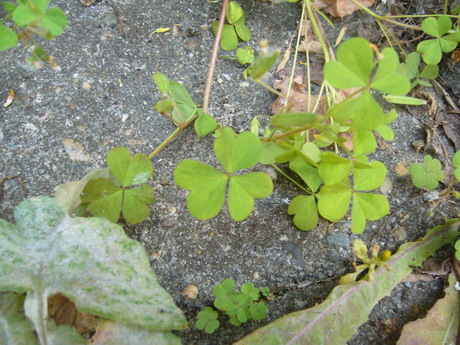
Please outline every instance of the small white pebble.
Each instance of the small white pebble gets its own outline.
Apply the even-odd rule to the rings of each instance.
[[[254,280],[260,280],[261,278],[259,272],[254,272],[252,276]]]

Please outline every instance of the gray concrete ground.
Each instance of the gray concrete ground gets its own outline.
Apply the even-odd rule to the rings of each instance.
[[[171,123],[153,110],[153,103],[161,98],[150,76],[159,69],[170,78],[184,83],[197,103],[201,102],[214,37],[208,28],[220,13],[220,3],[201,0],[150,1],[144,0],[103,1],[84,8],[78,0],[56,0],[51,5],[61,7],[68,16],[69,26],[63,35],[50,42],[39,42],[53,57],[60,70],[53,70],[48,66],[35,71],[24,62],[28,54],[23,45],[0,54],[0,96],[6,100],[8,89],[16,89],[16,98],[11,106],[0,109],[0,176],[21,175],[31,196],[52,193],[57,185],[81,178],[94,169],[105,165],[105,156],[112,147],[125,146],[133,152],[149,153],[175,129]],[[151,257],[151,263],[161,283],[193,324],[198,311],[212,303],[212,287],[226,278],[233,278],[238,286],[248,282],[277,289],[282,293],[270,305],[268,319],[237,328],[225,323],[214,335],[207,335],[192,328],[181,333],[183,344],[230,344],[251,331],[287,313],[312,306],[326,296],[338,280],[332,279],[352,270],[352,241],[359,237],[369,243],[373,236],[382,247],[393,250],[403,243],[421,237],[427,229],[441,223],[444,217],[452,215],[456,206],[443,205],[431,219],[425,215],[430,205],[423,197],[406,204],[380,229],[383,220],[370,223],[365,233],[358,236],[350,233],[347,219],[333,225],[322,221],[316,229],[305,233],[296,229],[286,211],[287,201],[297,195],[295,189],[280,176],[275,184],[275,191],[269,198],[257,201],[255,213],[241,223],[232,222],[226,210],[210,221],[198,222],[187,211],[185,203],[186,192],[175,186],[172,176],[175,166],[183,159],[191,158],[215,164],[212,153],[212,138],[198,139],[191,129],[185,131],[156,158],[153,185],[157,198],[148,220],[136,226],[125,227],[128,234],[143,243]],[[443,280],[431,282],[402,283],[396,288],[392,296],[381,302],[350,344],[393,344],[403,324],[423,314],[442,293]],[[241,78],[242,68],[233,60],[219,59],[209,111],[220,121],[238,131],[247,130],[253,115],[270,114],[271,103],[276,98],[261,87]],[[414,151],[411,142],[425,138],[425,131],[420,122],[405,112],[393,124],[397,139],[371,157],[387,164],[392,185],[388,195],[392,212],[417,193],[408,176],[398,176],[394,170],[397,163],[409,164],[421,160],[423,155]],[[296,4],[242,1],[254,38],[250,46],[257,48],[259,39],[268,39],[271,45],[285,50],[298,22],[300,11]],[[0,205],[0,216],[11,221],[13,209],[24,197],[19,179],[6,181]],[[196,299],[188,299],[181,294],[188,284],[196,285],[200,293]],[[352,27],[361,17],[355,16],[333,21],[337,24]],[[167,33],[151,34],[158,27],[176,28]],[[450,143],[442,137],[448,148]]]

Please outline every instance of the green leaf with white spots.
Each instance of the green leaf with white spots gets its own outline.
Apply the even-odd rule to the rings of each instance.
[[[39,338],[44,339],[48,337],[49,328],[47,308],[47,298],[58,293],[62,293],[74,302],[78,310],[106,318],[160,332],[183,329],[188,325],[180,310],[176,307],[172,298],[158,283],[155,274],[151,271],[148,256],[143,246],[138,242],[127,237],[122,227],[102,218],[72,218],[50,197],[43,196],[26,200],[15,208],[15,225],[0,219],[0,241],[2,245],[0,249],[0,291],[11,291],[19,293],[27,293],[25,300],[25,313],[32,322]]]

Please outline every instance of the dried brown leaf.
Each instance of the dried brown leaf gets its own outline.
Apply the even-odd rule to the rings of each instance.
[[[319,9],[323,9],[329,13],[333,16],[339,17],[343,17],[354,12],[360,8],[350,0],[315,0],[314,5]],[[360,0],[361,4],[367,7],[371,6],[374,2],[374,0]]]
[[[446,111],[438,111],[436,115],[436,122],[442,124],[444,131],[449,139],[454,143],[455,148],[456,152],[460,150],[460,116],[454,113],[450,113]]]

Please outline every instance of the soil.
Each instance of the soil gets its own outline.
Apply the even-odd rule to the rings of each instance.
[[[220,14],[220,3],[200,0],[151,1],[143,0],[103,0],[85,8],[78,0],[56,0],[50,5],[60,7],[68,16],[69,25],[62,36],[38,43],[53,56],[58,68],[47,66],[37,70],[25,63],[28,53],[23,45],[0,54],[0,95],[5,101],[10,88],[17,92],[13,104],[0,110],[0,177],[20,176],[5,180],[0,207],[0,217],[13,222],[12,208],[26,197],[52,193],[57,185],[82,178],[96,168],[104,166],[106,153],[113,147],[124,146],[135,152],[150,154],[175,128],[171,122],[154,111],[153,105],[161,97],[150,77],[158,70],[185,85],[197,103],[201,102],[214,38],[209,27]],[[197,221],[187,211],[184,191],[176,186],[172,176],[175,167],[182,159],[196,159],[215,166],[212,148],[213,137],[199,139],[191,128],[184,131],[154,160],[155,173],[152,183],[156,196],[149,219],[136,226],[124,225],[128,235],[144,244],[160,283],[171,295],[193,325],[200,310],[212,303],[212,287],[228,278],[233,278],[238,286],[251,281],[258,287],[269,286],[278,297],[269,304],[268,319],[236,327],[224,322],[214,334],[208,335],[192,327],[180,333],[183,344],[230,344],[256,329],[288,313],[310,307],[322,301],[337,283],[340,276],[353,270],[352,241],[357,238],[393,251],[403,243],[421,238],[426,231],[458,213],[458,204],[442,203],[431,218],[426,214],[438,192],[421,191],[412,186],[409,175],[401,176],[394,168],[420,161],[428,153],[446,163],[442,146],[450,158],[454,151],[453,143],[446,135],[442,125],[436,126],[426,107],[414,108],[410,114],[405,107],[398,108],[398,118],[392,126],[397,136],[369,158],[382,161],[388,168],[387,195],[391,205],[391,214],[377,222],[369,222],[366,231],[359,235],[351,234],[349,218],[334,224],[323,221],[312,231],[304,232],[297,229],[286,212],[288,204],[298,193],[291,183],[278,175],[274,192],[269,198],[257,201],[254,213],[243,222],[233,222],[226,210],[210,221]],[[422,317],[442,294],[444,279],[427,282],[399,283],[390,296],[381,301],[349,344],[395,344],[405,322]],[[254,115],[271,115],[271,103],[277,98],[253,82],[242,78],[243,68],[234,60],[220,58],[218,62],[209,111],[218,121],[238,132],[248,129]],[[256,50],[261,39],[267,39],[272,47],[286,49],[296,30],[300,16],[300,5],[290,3],[275,3],[241,0],[254,39],[248,43]],[[329,39],[333,44],[342,26],[348,27],[344,39],[367,32],[371,41],[381,46],[385,44],[374,22],[361,11],[344,18],[332,18],[335,28],[327,29]],[[454,66],[447,55],[441,66],[441,84],[457,106],[460,85],[458,64]],[[435,88],[425,88],[434,97],[438,109],[449,109],[444,94]],[[196,299],[187,299],[182,292],[191,283],[200,291]],[[427,141],[427,130],[432,135],[429,145],[418,151],[411,145],[415,140]],[[441,4],[426,1],[425,11],[437,10]],[[387,13],[387,7],[378,1],[376,13]],[[440,261],[452,253],[445,249],[436,255]],[[415,11],[415,5],[399,6],[400,11]],[[170,27],[170,32],[153,33],[158,27]],[[271,85],[275,78],[272,72],[264,81]],[[263,165],[256,170],[268,170]]]

